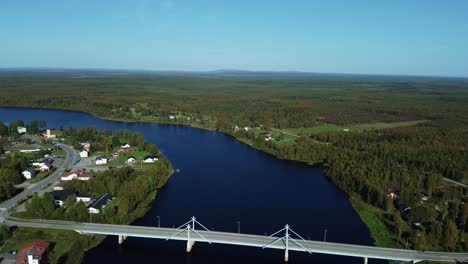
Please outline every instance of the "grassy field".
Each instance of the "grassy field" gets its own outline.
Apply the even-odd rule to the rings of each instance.
[[[385,129],[392,128],[409,126],[413,126],[421,124],[431,122],[428,120],[417,120],[413,121],[393,122],[379,122],[359,124],[342,125],[340,126],[331,124],[321,125],[311,127],[303,128],[291,128],[283,129],[282,131],[293,134],[297,135],[304,134],[317,134],[327,132],[343,132],[347,129],[350,132],[357,132],[369,130]]]

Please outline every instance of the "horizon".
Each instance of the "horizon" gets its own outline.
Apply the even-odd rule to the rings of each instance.
[[[295,1],[286,3],[273,1],[209,1],[185,2],[180,0],[140,1],[70,1],[59,3],[47,0],[39,2],[28,0],[21,2],[0,2],[0,21],[4,26],[0,68],[40,68],[95,69],[150,71],[176,71],[201,72],[229,69],[258,72],[297,72],[331,74],[420,76],[468,78],[468,25],[468,2],[460,0],[451,1],[449,5],[442,1],[379,1],[359,0],[351,2],[338,0],[328,1]]]
[[[224,69],[202,70],[171,70],[149,69],[140,69],[136,68],[132,69],[128,68],[85,68],[49,67],[0,67],[0,71],[26,71],[51,72],[75,72],[86,71],[98,73],[110,73],[113,71],[120,73],[154,73],[171,75],[184,74],[211,74],[215,75],[220,74],[233,75],[240,74],[238,75],[249,74],[277,74],[286,76],[290,73],[290,77],[294,75],[305,75],[305,77],[320,76],[357,76],[380,77],[403,77],[426,78],[442,78],[457,79],[468,79],[468,76],[445,75],[403,74],[379,73],[359,73],[337,72],[317,72],[307,71],[285,70],[256,70],[234,69]]]

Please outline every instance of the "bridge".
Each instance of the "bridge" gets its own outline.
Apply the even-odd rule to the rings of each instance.
[[[325,242],[309,240],[304,239],[287,225],[282,229],[275,233],[269,236],[225,232],[211,231],[206,228],[193,217],[189,221],[177,228],[167,228],[140,226],[104,224],[48,220],[30,220],[14,218],[9,218],[4,222],[8,225],[15,226],[65,230],[70,230],[85,234],[94,234],[118,236],[118,240],[119,244],[123,243],[126,237],[131,237],[148,238],[170,240],[177,240],[186,241],[186,248],[187,252],[191,251],[194,244],[198,242],[245,246],[284,250],[284,259],[288,262],[289,256],[289,251],[295,251],[337,255],[363,258],[363,263],[367,264],[369,258],[400,261],[404,261],[414,263],[421,261],[430,261],[460,263],[468,263],[468,253],[457,253],[422,251],[398,249]]]

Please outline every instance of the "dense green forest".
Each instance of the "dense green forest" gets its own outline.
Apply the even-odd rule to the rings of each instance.
[[[174,74],[143,72],[117,73],[88,71],[34,72],[2,71],[0,75],[0,106],[41,107],[83,111],[108,119],[173,123],[219,130],[280,158],[323,164],[327,175],[338,186],[352,197],[356,197],[372,207],[384,227],[392,233],[392,238],[382,246],[408,246],[420,249],[455,250],[459,251],[468,250],[466,227],[468,216],[466,189],[443,180],[447,178],[468,184],[468,79],[400,76],[317,75],[311,74],[206,74],[186,73]],[[274,140],[266,141],[258,133],[267,131],[273,134]],[[398,199],[389,199],[383,192],[388,189],[398,194]],[[369,225],[373,235],[378,237],[382,230]],[[369,129],[342,130],[357,124]],[[413,121],[404,126],[399,125],[403,121]],[[301,131],[295,135],[285,131]],[[427,201],[421,201],[422,197],[428,197]]]

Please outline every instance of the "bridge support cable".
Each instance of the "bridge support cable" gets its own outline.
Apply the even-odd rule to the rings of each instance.
[[[212,232],[199,222],[198,222],[194,216],[190,220],[179,227],[175,230],[181,230],[170,237],[166,238],[166,240],[169,240],[175,237],[184,232],[187,232],[187,252],[189,253],[195,243],[195,241],[191,238],[191,234],[190,233],[192,232],[199,237],[205,241],[211,244],[213,242],[212,241],[206,238],[198,232],[195,228],[197,224],[202,227],[202,229],[208,232]]]
[[[291,229],[289,225],[285,225],[285,227],[269,236],[267,236],[273,238],[279,233],[284,232],[284,236],[283,237],[279,237],[274,240],[271,242],[262,246],[262,249],[267,248],[279,241],[282,240],[284,244],[285,251],[284,260],[287,262],[289,258],[289,248],[290,242],[291,242],[305,250],[307,252],[311,254],[312,254],[312,251],[311,251],[302,245],[295,239],[291,237],[290,232],[296,236],[302,241],[306,241],[304,238]]]

